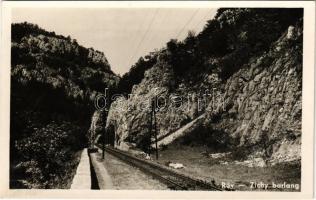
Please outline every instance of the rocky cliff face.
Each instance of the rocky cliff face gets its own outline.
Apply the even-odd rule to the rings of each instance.
[[[155,106],[157,110],[157,126],[159,133],[158,137],[162,137],[173,132],[200,115],[205,108],[205,105],[201,107],[199,112],[198,103],[198,98],[204,97],[197,93],[199,89],[203,92],[202,85],[209,83],[209,87],[212,88],[212,85],[218,84],[218,78],[214,75],[205,76],[205,80],[194,87],[188,87],[183,84],[175,91],[171,88],[175,88],[174,74],[170,65],[162,60],[158,60],[157,64],[153,67],[145,72],[144,78],[140,84],[133,87],[131,95],[127,98],[121,97],[116,101],[112,103],[107,122],[107,126],[112,125],[116,128],[117,137],[119,138],[117,145],[125,149],[129,142],[138,144],[142,143],[142,140],[148,135],[150,127],[151,103],[154,98],[158,97],[155,101]],[[194,88],[200,88],[197,90]]]
[[[224,80],[221,69],[227,66],[222,61],[229,56],[207,58],[200,71],[179,75],[169,58],[170,51],[161,51],[156,64],[144,73],[144,77],[140,84],[134,85],[130,97],[121,97],[112,103],[107,120],[107,127],[114,127],[117,139],[116,144],[117,148],[127,149],[135,146],[144,149],[144,141],[149,137],[151,100],[158,96],[157,104],[160,108],[157,112],[157,120],[158,136],[161,140],[201,115],[204,120],[198,120],[194,126],[195,132],[192,127],[184,134],[193,134],[202,127],[207,127],[211,137],[217,137],[214,139],[232,149],[242,148],[249,149],[244,157],[261,157],[272,164],[300,159],[302,95],[302,25],[300,20],[293,20],[280,34],[265,50],[252,53],[245,50],[244,54],[249,53],[246,63],[240,64],[228,78]],[[224,18],[219,14],[218,20]],[[187,77],[194,76],[194,80]],[[210,141],[206,137],[205,142]],[[230,62],[234,62],[232,57]],[[214,70],[213,66],[218,66]]]
[[[81,46],[74,40],[69,37],[60,36],[52,32],[48,32],[35,25],[27,23],[12,24],[11,69],[11,86],[10,153],[10,188],[69,188],[78,162],[78,151],[87,145],[87,133],[94,108],[94,96],[104,92],[104,88],[115,88],[119,79],[112,71],[103,53]]]
[[[115,88],[120,79],[111,70],[106,58],[102,52],[96,51],[91,48],[85,48],[81,46],[74,40],[61,36],[57,36],[43,30],[37,35],[35,29],[19,37],[16,36],[18,31],[22,32],[21,27],[24,29],[34,26],[30,24],[13,24],[12,57],[12,78],[20,82],[26,83],[32,81],[47,83],[55,88],[62,88],[66,90],[66,95],[77,98],[94,100],[97,92],[103,93],[105,87]]]
[[[262,147],[261,156],[272,160],[270,162],[279,162],[300,159],[301,127],[302,97],[302,28],[290,26],[285,34],[271,46],[270,50],[260,56],[253,58],[250,63],[246,65],[231,77],[227,81],[223,87],[225,104],[224,109],[219,109],[216,113],[207,111],[207,120],[214,129],[219,129],[227,133],[236,140],[238,146],[248,146],[257,145]],[[215,115],[219,115],[221,119],[215,122],[211,119]]]

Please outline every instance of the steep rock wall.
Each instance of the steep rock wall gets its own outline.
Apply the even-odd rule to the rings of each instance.
[[[231,137],[238,139],[238,145],[241,146],[261,145],[264,150],[261,155],[279,161],[288,161],[300,158],[301,127],[302,103],[302,48],[301,44],[302,40],[302,30],[297,27],[290,26],[287,32],[276,42],[271,47],[270,51],[260,56],[253,59],[252,62],[233,75],[227,82],[224,87],[225,110],[218,111],[221,116],[221,120],[215,123],[210,120],[209,121],[215,129],[219,129],[224,131],[230,133]],[[208,120],[212,118],[213,113],[207,112]]]
[[[134,146],[141,146],[142,139],[149,133],[150,111],[150,100],[156,95],[171,99],[180,95],[183,99],[182,109],[176,109],[175,103],[169,102],[165,108],[157,112],[157,123],[159,138],[175,131],[201,114],[206,113],[202,124],[206,124],[216,131],[220,131],[229,135],[228,141],[236,147],[248,147],[254,149],[251,156],[258,156],[275,163],[300,159],[301,126],[302,58],[302,28],[298,26],[291,26],[276,42],[272,43],[269,50],[259,55],[254,56],[225,82],[221,82],[216,73],[212,72],[205,72],[194,86],[184,82],[175,87],[173,70],[162,58],[158,59],[157,64],[145,72],[145,76],[141,83],[133,87],[132,94],[129,98],[121,97],[111,105],[107,122],[107,126],[113,124],[118,138],[117,147],[124,149]],[[208,94],[209,100],[204,107],[195,101],[191,101],[184,97],[190,92],[199,94],[206,90],[212,91]]]

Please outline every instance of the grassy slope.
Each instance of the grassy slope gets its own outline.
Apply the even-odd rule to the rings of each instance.
[[[271,184],[272,182],[279,183],[287,182],[288,183],[300,183],[301,177],[301,169],[299,163],[289,163],[272,166],[262,167],[249,167],[233,163],[237,159],[229,157],[214,159],[205,155],[205,152],[212,153],[219,153],[210,148],[203,146],[195,146],[182,145],[178,143],[170,144],[167,149],[160,151],[159,163],[164,164],[169,161],[172,162],[176,162],[184,164],[185,168],[179,170],[196,177],[209,181],[215,180],[216,184],[221,184],[221,182],[226,182],[235,183],[235,185],[241,184],[245,184],[245,187],[237,187],[238,190],[250,190],[249,185],[251,181],[262,182]],[[221,164],[221,162],[226,162],[229,164]]]

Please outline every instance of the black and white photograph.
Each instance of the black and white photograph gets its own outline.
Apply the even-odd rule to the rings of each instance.
[[[313,130],[304,127],[303,112],[314,112],[314,105],[304,105],[303,90],[308,83],[312,89],[314,82],[303,81],[303,70],[310,69],[313,76],[313,57],[309,58],[312,65],[305,64],[303,50],[309,41],[304,39],[306,26],[306,9],[302,6],[258,6],[174,6],[56,7],[52,6],[40,7],[12,7],[8,33],[10,37],[9,58],[9,103],[8,164],[9,190],[46,189],[127,191],[202,191],[226,193],[242,191],[254,196],[256,192],[287,193],[295,194],[303,191],[303,152],[312,154],[312,147],[302,152],[303,137],[313,138]]]

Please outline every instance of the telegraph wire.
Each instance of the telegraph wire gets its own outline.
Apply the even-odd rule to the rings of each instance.
[[[146,37],[146,36],[148,33],[148,32],[150,29],[155,18],[158,11],[158,8],[157,8],[152,18],[148,27],[147,28],[147,29],[142,38],[137,46],[136,50],[131,58],[130,57],[129,64],[138,52],[141,45]]]
[[[190,18],[180,31],[175,38],[177,39],[182,33],[185,29],[187,25],[191,22],[200,9],[199,7],[192,15]]]
[[[130,38],[133,38],[133,39],[130,39],[129,42],[130,44],[131,42],[130,41],[134,41],[135,38],[136,39],[137,34],[141,31],[142,27],[145,25],[146,21],[146,18],[150,15],[148,14],[147,13],[145,19],[144,17],[144,22],[139,26],[136,32],[136,34],[135,34]],[[132,58],[133,57],[131,57],[128,63],[127,64],[127,65],[132,65],[130,64],[129,64]],[[125,26],[127,27],[126,23]],[[149,11],[148,13],[150,13]],[[128,66],[130,67],[132,66]]]
[[[172,10],[171,11],[166,13],[161,19],[162,19],[160,23],[160,26],[163,26],[165,23],[165,21],[167,18],[168,17],[172,14],[169,13],[173,13]],[[153,36],[150,38],[155,38],[157,34],[157,32],[155,32]],[[143,50],[147,50],[146,49],[148,46],[148,42],[146,46],[145,44],[145,48],[143,48]],[[154,49],[150,49],[152,50],[148,50],[150,51],[146,53],[148,53],[152,51],[154,51]],[[158,46],[157,48],[159,48]]]
[[[195,27],[194,29],[197,30],[197,29],[203,22],[205,23],[208,21],[205,21],[207,17],[211,17],[212,13],[213,12],[207,12],[201,20]]]

